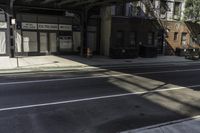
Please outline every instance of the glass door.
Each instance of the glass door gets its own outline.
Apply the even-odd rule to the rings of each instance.
[[[57,51],[57,34],[55,33],[49,33],[49,37],[50,47],[50,52],[52,53],[56,53]]]
[[[88,47],[94,52],[96,52],[96,33],[94,32],[88,32],[87,35],[88,43]]]
[[[48,44],[47,33],[45,32],[40,32],[40,53],[48,53]]]
[[[38,51],[37,40],[37,32],[27,31],[23,31],[23,46],[24,52],[37,52]]]

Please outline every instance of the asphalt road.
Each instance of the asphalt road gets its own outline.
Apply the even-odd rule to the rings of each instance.
[[[133,66],[117,68],[99,69],[91,71],[70,72],[43,73],[8,75],[0,75],[0,133],[115,133],[127,130],[185,118],[200,115],[200,82],[199,78],[200,72],[200,63],[177,63],[177,64],[146,66]]]

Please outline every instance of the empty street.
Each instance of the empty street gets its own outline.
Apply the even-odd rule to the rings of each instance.
[[[9,75],[1,75],[0,80],[0,132],[5,133],[56,133],[114,133],[156,124],[173,121],[200,115],[199,95],[200,83],[198,77],[200,74],[200,63],[175,63],[171,64],[148,66],[136,66],[100,68],[90,71],[68,72],[62,71],[58,72]]]

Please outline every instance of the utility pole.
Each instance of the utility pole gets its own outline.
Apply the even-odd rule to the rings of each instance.
[[[14,16],[14,4],[15,0],[8,0],[8,13],[7,17],[8,25],[9,34],[8,38],[10,39],[9,43],[10,41],[10,57],[13,58],[14,58],[15,54],[14,56],[15,52],[15,28],[16,24]]]

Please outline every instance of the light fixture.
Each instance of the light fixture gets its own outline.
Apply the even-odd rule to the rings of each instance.
[[[14,25],[16,24],[16,19],[11,19],[11,24]]]

